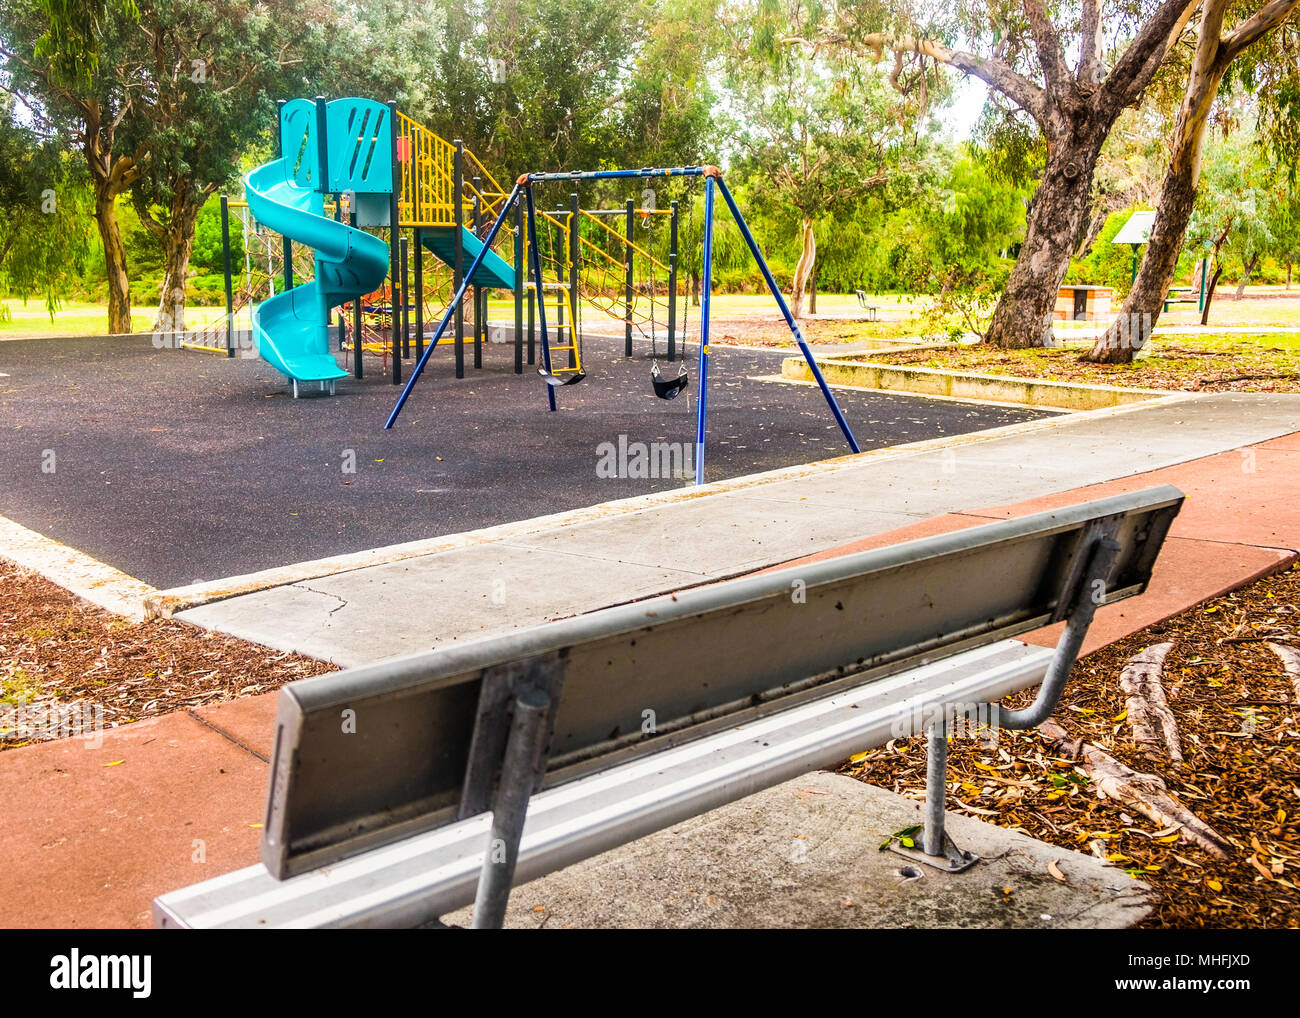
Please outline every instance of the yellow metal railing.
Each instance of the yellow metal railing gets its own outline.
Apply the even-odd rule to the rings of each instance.
[[[399,157],[402,161],[401,181],[399,199],[399,218],[401,226],[446,226],[455,224],[453,161],[455,150],[454,146],[400,112],[397,116]]]
[[[399,199],[400,226],[450,226],[455,224],[454,183],[455,146],[399,111],[397,116],[399,157],[403,161]],[[464,190],[461,199],[462,223],[470,223],[475,196],[479,199],[481,214],[495,220],[508,194],[474,153],[465,149],[462,169]],[[477,188],[472,181],[477,177],[481,183]]]
[[[647,250],[620,234],[617,230],[610,226],[600,217],[586,210],[582,210],[581,214],[588,221],[598,226],[618,241],[619,245],[628,245],[636,253],[649,260],[652,265],[666,273],[670,272],[669,267],[657,259]],[[604,250],[582,237],[583,244],[596,251],[605,259],[616,264],[623,264]]]

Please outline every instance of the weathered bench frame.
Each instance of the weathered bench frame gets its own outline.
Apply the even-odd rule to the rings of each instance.
[[[473,900],[475,927],[500,926],[515,878],[529,880],[897,736],[899,723],[938,705],[984,703],[1042,682],[1033,707],[989,714],[997,726],[1021,728],[1039,724],[1054,708],[1097,606],[1142,591],[1183,495],[1168,486],[698,588],[468,644],[291,684],[281,694],[261,864],[157,898],[154,917],[160,926],[379,926],[424,924]],[[922,861],[956,871],[973,863],[943,832],[946,728],[927,723],[929,759]],[[1067,623],[1055,651],[1020,644],[1006,637],[1058,621]]]

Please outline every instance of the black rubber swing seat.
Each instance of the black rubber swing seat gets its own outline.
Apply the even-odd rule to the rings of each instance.
[[[539,368],[538,373],[548,385],[555,387],[577,384],[584,380],[586,376],[584,371],[568,372],[561,374],[555,374]]]
[[[659,398],[667,400],[673,399],[685,389],[689,381],[689,377],[684,363],[680,365],[678,375],[672,379],[664,379],[657,361],[652,366],[651,377],[655,395]]]

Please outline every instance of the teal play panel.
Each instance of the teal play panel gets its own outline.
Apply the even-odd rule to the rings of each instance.
[[[471,280],[474,285],[514,290],[514,269],[512,265],[490,249]],[[449,266],[454,266],[455,252],[455,226],[441,227],[421,227],[420,232],[424,246]],[[463,245],[463,264],[467,268],[482,248],[481,240],[471,231],[462,227],[460,231]]]

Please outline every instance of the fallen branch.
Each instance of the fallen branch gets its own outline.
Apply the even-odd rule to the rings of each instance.
[[[1100,794],[1130,806],[1162,827],[1178,826],[1185,837],[1220,859],[1228,858],[1230,845],[1222,836],[1183,805],[1167,788],[1163,780],[1157,775],[1138,773],[1092,744],[1072,740],[1061,726],[1049,720],[1040,726],[1039,732],[1051,742],[1061,747],[1078,744],[1081,765]]]
[[[1279,643],[1269,642],[1268,645],[1281,661],[1288,676],[1292,681],[1295,698],[1295,702],[1300,703],[1300,651],[1293,647]]]
[[[1181,765],[1183,758],[1176,720],[1168,705],[1162,682],[1163,664],[1173,643],[1167,642],[1148,647],[1130,659],[1120,675],[1119,684],[1126,696],[1127,717],[1134,741],[1138,743],[1145,755],[1153,759],[1160,759],[1159,746],[1163,743],[1174,766]]]

